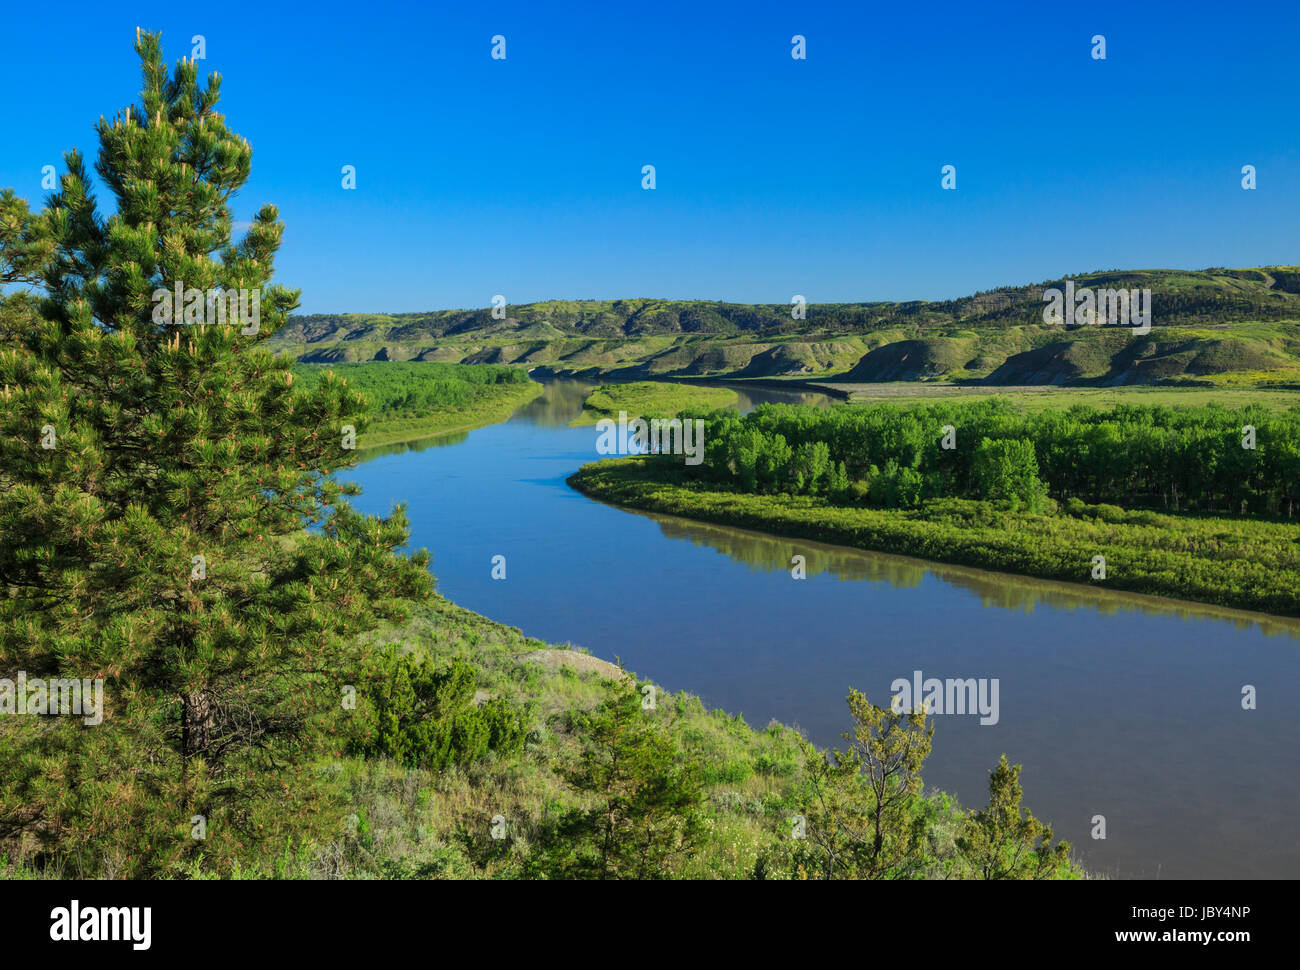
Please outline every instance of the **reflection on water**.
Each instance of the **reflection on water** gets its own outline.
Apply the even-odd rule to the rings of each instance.
[[[1186,620],[1209,619],[1230,623],[1237,630],[1257,629],[1267,636],[1287,636],[1300,641],[1300,620],[1197,604],[995,572],[772,535],[632,509],[624,510],[654,521],[665,537],[711,548],[757,572],[790,572],[795,554],[804,556],[807,577],[827,574],[839,580],[884,583],[899,590],[919,587],[927,574],[979,596],[982,605],[1031,614],[1037,607],[1059,610],[1088,609],[1106,617],[1134,611],[1153,616],[1175,616]]]
[[[546,383],[544,393],[526,404],[517,412],[512,420],[526,422],[547,427],[563,427],[580,414],[586,397],[596,385],[590,383],[572,380],[553,380]]]
[[[825,407],[837,402],[828,394],[798,389],[789,389],[766,386],[756,387],[735,382],[717,381],[719,382],[706,381],[698,383],[708,386],[724,387],[736,391],[738,398],[738,409],[744,414],[763,403],[784,404],[800,404]]]
[[[656,522],[665,537],[714,549],[756,572],[790,571],[793,555],[805,556],[807,576],[829,574],[840,579],[887,583],[900,589],[918,586],[926,573],[925,563],[900,557],[863,554],[848,548],[808,542],[636,510],[627,510]]]
[[[409,452],[421,452],[429,449],[459,444],[467,440],[469,436],[468,431],[460,431],[367,448],[358,451],[357,460],[363,462],[387,455],[402,454]]]

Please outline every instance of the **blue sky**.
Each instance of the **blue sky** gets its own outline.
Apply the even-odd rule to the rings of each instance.
[[[288,229],[278,263],[280,281],[303,289],[303,312],[393,312],[487,305],[497,292],[513,303],[569,298],[665,297],[787,303],[796,292],[813,302],[935,298],[1097,269],[1300,263],[1300,85],[1294,65],[1300,15],[1296,4],[1124,3],[567,3],[315,2],[308,5],[229,0],[221,5],[128,2],[11,5],[0,38],[0,88],[9,95],[0,144],[0,183],[39,203],[41,168],[73,146],[94,154],[93,122],[135,100],[140,78],[131,45],[136,25],[161,31],[169,62],[189,53],[193,34],[206,37],[206,68],[223,73],[222,111],[254,147],[253,176],[236,201],[236,218],[247,219],[264,201],[278,204]],[[940,190],[940,169],[957,166],[957,190]],[[1257,166],[1258,189],[1240,188],[1244,164]],[[1106,35],[1106,61],[1090,57],[1092,35]],[[342,190],[340,168],[356,165],[357,189]],[[807,37],[807,60],[790,58],[794,34]],[[494,34],[506,36],[506,60],[489,57]],[[640,188],[645,164],[656,165],[657,189]]]

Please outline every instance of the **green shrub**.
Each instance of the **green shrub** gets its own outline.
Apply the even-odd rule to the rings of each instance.
[[[377,663],[370,698],[373,704],[373,725],[357,746],[362,755],[382,754],[404,765],[439,770],[452,765],[468,765],[492,751],[505,755],[521,751],[528,733],[525,712],[502,699],[489,698],[477,704],[475,667],[458,658],[445,671],[436,670],[427,659],[399,655],[392,649],[383,654]]]

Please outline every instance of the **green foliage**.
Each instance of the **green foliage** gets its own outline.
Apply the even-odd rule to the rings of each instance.
[[[1053,878],[1060,870],[1069,868],[1070,842],[1058,842],[1052,846],[1053,830],[1021,808],[1022,790],[1019,781],[1020,765],[1010,766],[1004,753],[998,765],[990,774],[990,798],[988,806],[968,815],[956,844],[984,880]]]
[[[830,459],[829,446],[823,441],[801,443],[794,452],[790,469],[790,475],[794,492],[817,493],[834,475],[834,469]]]
[[[476,696],[476,668],[462,659],[455,659],[446,670],[438,671],[428,658],[418,658],[391,650],[381,653],[371,677],[369,698],[373,706],[373,722],[355,749],[362,755],[384,755],[403,765],[440,770],[452,765],[465,766],[483,757],[489,750],[505,756],[521,751],[527,732],[526,713],[498,697],[483,699]]]
[[[566,877],[655,879],[672,876],[674,863],[694,850],[705,838],[701,811],[704,794],[697,766],[682,757],[672,731],[657,719],[657,710],[645,710],[633,679],[624,677],[612,682],[606,696],[594,710],[577,714],[574,727],[583,739],[583,748],[575,762],[558,767],[563,780],[587,802],[587,807],[571,811],[561,820],[540,865],[542,872]]]
[[[386,363],[339,364],[326,366],[296,365],[294,371],[304,392],[315,391],[331,372],[365,397],[369,410],[380,418],[413,417],[439,407],[467,405],[482,398],[495,386],[528,384],[527,371],[519,368],[485,365],[467,365],[427,362],[384,362]]]
[[[279,347],[310,360],[363,360],[438,354],[438,359],[540,365],[570,373],[665,378],[708,375],[750,378],[838,376],[868,389],[888,381],[977,381],[994,385],[1063,384],[1092,387],[1171,382],[1298,383],[1300,303],[1296,267],[1267,267],[1247,270],[1162,270],[1090,273],[1072,277],[1078,287],[1152,289],[1152,331],[1142,336],[1123,326],[1057,328],[1043,324],[1043,287],[1064,285],[1062,280],[1004,287],[951,300],[809,305],[806,320],[792,320],[789,306],[647,299],[551,301],[509,307],[507,321],[494,320],[488,308],[404,314],[337,314],[296,317],[277,339]]]
[[[38,315],[36,301],[24,293],[16,293],[8,296],[0,296],[0,347],[15,347],[18,343],[18,334],[31,330],[37,326]]]
[[[24,669],[33,677],[104,678],[103,724],[84,726],[70,718],[6,718],[0,732],[7,777],[0,791],[0,842],[93,873],[111,857],[116,875],[156,874],[201,851],[189,828],[194,814],[208,819],[207,853],[227,867],[236,848],[313,825],[314,809],[282,810],[314,789],[301,766],[326,745],[342,676],[355,665],[355,636],[387,619],[397,620],[432,591],[427,554],[397,555],[409,539],[404,512],[373,519],[351,510],[332,474],[352,461],[339,432],[346,423],[365,424],[361,398],[327,377],[310,394],[295,393],[289,361],[272,357],[265,344],[298,302],[297,292],[272,283],[283,227],[274,206],[262,206],[241,238],[234,237],[230,201],[249,177],[252,150],[217,111],[219,78],[201,83],[192,59],[167,69],[157,34],[139,33],[135,45],[144,73],[141,102],[96,125],[100,145],[95,170],[112,195],[112,215],[101,213],[82,154],[69,151],[59,188],[30,220],[6,197],[0,204],[0,264],[6,274],[38,272],[43,298],[0,347],[0,590],[0,670]],[[152,295],[177,285],[206,294],[243,291],[261,304],[258,328],[158,318]]]
[[[804,768],[774,839],[758,853],[753,872],[755,878],[881,879],[954,878],[1005,879],[1076,878],[1080,873],[1068,858],[1069,844],[1050,845],[1052,830],[1020,812],[1020,792],[1015,773],[1003,763],[993,773],[990,807],[975,813],[963,812],[948,795],[923,793],[921,771],[930,752],[934,728],[924,710],[906,711],[878,708],[854,689],[848,698],[853,730],[844,734],[849,749],[828,754],[801,740]]]
[[[1004,286],[951,300],[808,305],[806,320],[792,320],[788,304],[739,304],[711,301],[644,299],[550,301],[510,306],[507,319],[514,331],[556,337],[645,337],[653,335],[726,335],[740,333],[775,338],[795,334],[820,337],[866,333],[946,334],[953,343],[969,342],[974,334],[1043,326],[1042,287],[1063,285],[1063,279],[1024,286]],[[1255,270],[1156,270],[1078,274],[1073,277],[1077,287],[1153,289],[1153,326],[1159,328],[1257,320],[1295,320],[1300,317],[1296,267],[1266,267]],[[324,336],[336,334],[335,340],[352,342],[373,332],[376,340],[426,341],[461,337],[479,344],[502,328],[488,308],[401,314],[329,314],[298,317],[285,338],[321,344]],[[1131,336],[1127,328],[1097,328],[1106,335]],[[953,364],[971,359],[971,349],[964,345]],[[1053,327],[1057,341],[1066,332]]]
[[[54,242],[49,233],[49,226],[31,212],[26,202],[15,194],[11,188],[0,190],[0,285],[19,283],[38,285],[53,254]]]
[[[1031,510],[1037,509],[1046,493],[1046,487],[1038,476],[1038,466],[1033,445],[1030,441],[1022,439],[1005,439],[996,441],[984,438],[972,459],[971,479],[980,498],[1023,505]]]
[[[390,362],[323,366],[294,364],[293,372],[304,392],[313,392],[323,384],[337,382],[349,392],[359,392],[368,410],[365,431],[357,440],[358,449],[368,449],[435,436],[443,436],[508,419],[516,409],[541,392],[541,385],[531,382],[523,369],[474,364],[462,365],[416,362]]]
[[[573,665],[544,662],[587,656],[551,648],[436,596],[413,608],[411,618],[363,638],[369,643],[409,642],[414,656],[429,657],[430,669],[445,673],[457,659],[474,667],[474,681],[515,708],[535,711],[547,724],[531,733],[522,752],[494,753],[452,771],[408,766],[388,757],[365,757],[334,749],[318,753],[280,797],[250,814],[236,841],[225,840],[226,826],[212,828],[202,849],[171,864],[154,858],[152,871],[166,878],[461,879],[599,875],[599,822],[590,813],[606,804],[594,784],[575,786],[569,780],[587,756],[603,766],[598,777],[609,777],[608,744],[600,756],[590,725],[601,723],[613,695],[610,664],[579,675]],[[760,731],[688,694],[657,693],[657,710],[637,709],[638,695],[626,698],[626,724],[660,728],[674,747],[672,757],[661,757],[651,776],[688,770],[704,792],[703,800],[661,810],[631,831],[654,825],[664,838],[650,845],[659,876],[690,879],[795,878],[818,875],[822,862],[805,840],[791,839],[791,817],[808,809],[807,767],[819,765],[800,733],[773,722]],[[145,802],[140,813],[119,798],[104,811],[132,811],[131,822],[142,826],[130,844],[94,842],[80,858],[14,855],[0,861],[0,878],[116,877],[141,870],[130,857],[152,845],[167,815]],[[910,805],[921,834],[906,867],[917,878],[972,878],[978,874],[954,844],[967,816],[949,795],[918,793]],[[381,685],[370,680],[358,710],[343,713],[334,727],[355,738],[375,736],[374,704],[363,700]],[[688,812],[695,814],[699,836],[677,852],[657,851]],[[148,756],[126,744],[107,763],[130,773]],[[508,820],[505,840],[491,838],[489,826],[498,813]],[[391,664],[390,651],[380,651],[369,670],[374,677]],[[856,796],[859,809],[871,808],[865,772]],[[640,857],[611,863],[625,873],[638,873]],[[50,778],[51,798],[68,787],[67,778]],[[1077,878],[1077,869],[1062,866],[1054,878]],[[264,836],[280,819],[278,836]],[[625,754],[638,745],[613,745]],[[586,836],[572,834],[586,822]]]
[[[830,759],[809,745],[806,850],[795,856],[806,871],[824,878],[894,879],[915,876],[924,864],[925,818],[916,812],[922,787],[921,769],[930,752],[934,728],[921,708],[907,713],[873,706],[860,691],[852,690],[847,698],[854,729],[843,736],[851,744],[846,751],[834,751]]]
[[[886,461],[883,471],[872,464],[865,479],[866,494],[873,504],[889,508],[914,508],[921,503],[925,487],[925,479],[917,469],[900,465],[896,459],[891,458]]]
[[[926,498],[916,509],[884,509],[847,505],[831,497],[751,494],[733,487],[703,483],[679,464],[630,457],[588,464],[568,480],[581,491],[606,501],[662,513],[832,543],[1069,582],[1090,582],[1091,556],[1104,554],[1108,566],[1105,587],[1300,617],[1300,545],[1295,524],[1247,519],[1174,515],[1068,502],[1066,514],[1038,513],[983,501],[955,498]]]
[[[1281,412],[1260,406],[1183,408],[1122,404],[1107,409],[1080,405],[1026,414],[1004,398],[990,398],[971,402],[831,407],[763,405],[743,417],[719,411],[707,415],[705,461],[689,471],[699,478],[765,494],[824,494],[847,499],[846,490],[804,472],[804,462],[791,459],[817,444],[826,447],[826,466],[843,464],[849,480],[869,504],[887,508],[913,508],[926,498],[965,497],[1014,502],[1030,509],[1040,508],[1044,498],[1167,510],[1293,517],[1300,492],[1300,407]],[[955,428],[955,448],[940,447],[943,427]],[[1251,428],[1253,448],[1242,446]]]
[[[628,383],[603,385],[592,390],[584,401],[582,414],[571,423],[576,425],[593,423],[602,418],[617,418],[620,412],[625,412],[629,418],[672,417],[685,409],[706,409],[726,407],[734,404],[738,397],[734,390],[661,381],[640,381]]]

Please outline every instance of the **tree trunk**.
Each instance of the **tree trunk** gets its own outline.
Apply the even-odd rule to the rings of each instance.
[[[192,759],[205,757],[211,741],[210,735],[214,712],[214,699],[209,691],[200,690],[182,695],[182,754],[183,764],[187,770]]]

